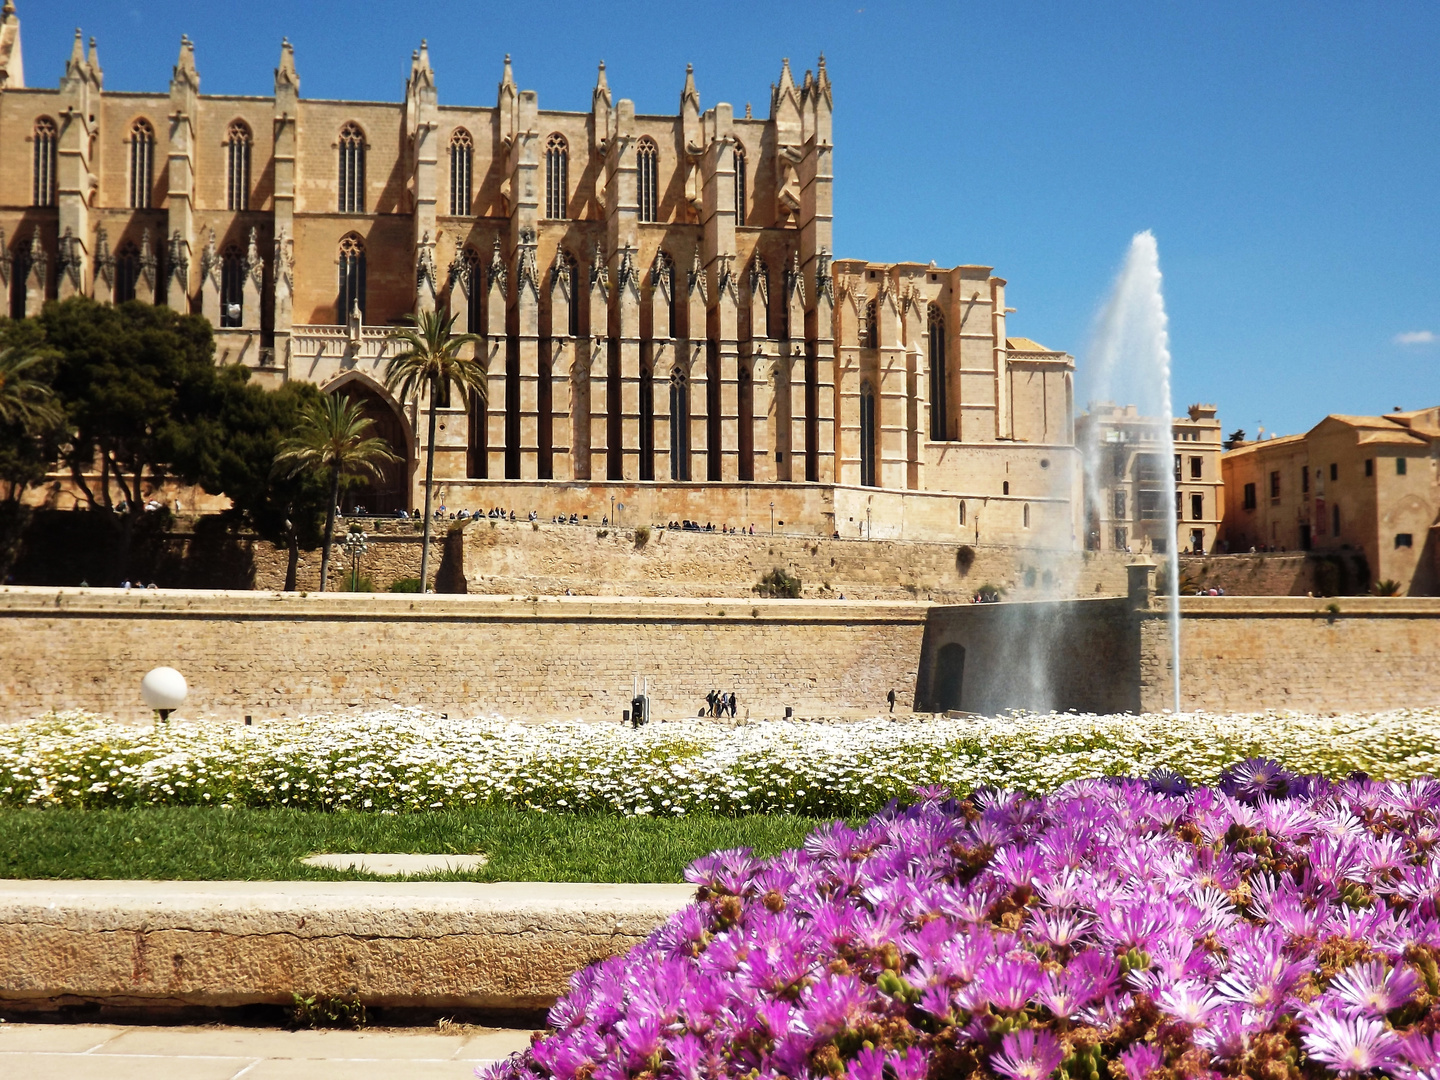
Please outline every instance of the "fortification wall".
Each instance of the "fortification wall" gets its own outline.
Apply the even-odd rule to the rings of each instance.
[[[926,605],[865,602],[625,600],[330,594],[323,595],[11,588],[0,590],[0,720],[13,721],[54,709],[82,708],[131,720],[149,718],[138,697],[139,678],[151,667],[168,663],[187,675],[192,692],[183,714],[195,717],[287,716],[409,704],[466,716],[617,718],[629,706],[633,674],[647,675],[657,717],[694,716],[712,687],[737,692],[742,717],[779,717],[789,705],[802,717],[882,707],[891,687],[907,703],[913,696],[926,616]]]
[[[1370,710],[1440,704],[1440,598],[1341,597],[1333,601],[1301,597],[1181,597],[1181,649],[1182,707],[1226,711],[1246,711],[1267,708],[1325,711]],[[1163,602],[1139,619],[1140,705],[1147,710],[1170,708],[1173,700],[1170,638]]]

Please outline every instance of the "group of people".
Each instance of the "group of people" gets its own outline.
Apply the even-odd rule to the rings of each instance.
[[[736,694],[732,692],[722,692],[713,689],[705,697],[707,708],[702,712],[702,716],[708,716],[713,718],[728,717],[732,718],[736,716],[737,705]]]

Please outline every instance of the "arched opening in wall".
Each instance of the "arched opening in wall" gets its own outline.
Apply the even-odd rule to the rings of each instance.
[[[132,122],[130,135],[129,176],[129,207],[137,209],[147,209],[151,207],[153,180],[155,139],[154,129],[148,121],[142,118]]]
[[[405,423],[388,399],[367,378],[356,376],[327,391],[360,403],[365,416],[373,421],[369,435],[383,439],[401,461],[384,464],[380,479],[366,478],[346,490],[341,497],[341,507],[347,510],[352,506],[359,506],[369,513],[392,516],[396,511],[409,509],[408,487],[410,444]]]
[[[754,421],[753,410],[754,402],[753,379],[749,366],[742,362],[738,371],[738,478],[743,481],[754,481]]]
[[[637,184],[637,217],[639,222],[646,223],[658,221],[658,148],[652,139],[645,135],[638,142],[636,152]]]
[[[864,318],[861,328],[861,335],[860,345],[864,348],[879,348],[879,327],[877,301],[872,300],[866,305]]]
[[[1031,517],[1030,506],[1027,502],[1022,509],[1022,527],[1028,530],[1031,526]]]
[[[243,121],[235,121],[229,125],[226,147],[227,169],[227,209],[234,211],[248,211],[251,173],[251,149],[253,141],[249,127]]]
[[[737,139],[734,149],[735,182],[734,186],[735,208],[735,225],[740,226],[745,226],[747,222],[747,164],[745,148]]]
[[[505,394],[506,421],[505,472],[506,479],[518,479],[521,475],[521,415],[520,357],[518,339],[506,333],[504,351],[506,367]]]
[[[54,206],[56,202],[56,179],[58,155],[58,130],[54,121],[48,117],[41,117],[34,123],[33,136],[33,205],[40,207]]]
[[[865,486],[876,486],[876,401],[873,387],[868,379],[862,382],[860,401],[860,450],[861,484]]]
[[[472,247],[466,247],[464,252],[466,283],[466,304],[465,317],[467,332],[476,334],[483,333],[483,277],[479,255]]]
[[[115,276],[114,303],[120,303],[136,299],[136,288],[140,272],[140,254],[134,243],[127,241],[116,251],[114,271]]]
[[[690,477],[690,392],[689,381],[684,368],[677,364],[673,367],[670,380],[670,475],[672,480],[688,481]]]
[[[718,345],[715,341],[706,339],[706,414],[707,460],[707,480],[713,482],[722,478],[721,424],[721,405],[720,370]],[[692,337],[698,331],[691,329]]]
[[[965,647],[955,643],[950,643],[941,647],[937,653],[932,685],[932,706],[936,712],[958,711],[963,709],[963,681],[965,657]]]
[[[20,319],[25,317],[25,305],[26,283],[30,268],[29,246],[17,242],[10,255],[10,278],[9,311],[11,318]]]
[[[545,180],[546,192],[545,217],[552,220],[563,220],[568,218],[568,142],[562,134],[554,133],[546,140],[546,169]]]
[[[958,525],[963,528],[966,524],[967,513],[966,502],[962,499],[958,505]]]
[[[810,482],[819,482],[819,428],[818,405],[819,401],[818,364],[814,342],[807,342],[805,360],[804,414],[805,420],[805,479]]]
[[[1008,496],[1010,493],[1010,486],[1009,481],[1002,481],[1002,495]]]
[[[366,257],[364,243],[358,235],[351,233],[341,239],[338,254],[338,277],[337,324],[346,324],[353,310],[358,307],[363,321],[366,311]]]
[[[467,451],[467,477],[482,479],[488,478],[488,440],[487,435],[488,413],[486,401],[480,394],[471,392],[468,412]]]
[[[649,363],[641,367],[639,390],[639,477],[643,480],[654,480],[654,387],[653,368]]]
[[[365,135],[358,124],[351,122],[343,125],[338,138],[338,179],[337,208],[339,213],[354,214],[365,212]]]
[[[238,247],[231,245],[226,248],[221,259],[221,288],[220,293],[221,327],[240,327],[243,323],[243,286],[245,274],[244,259]]]
[[[929,308],[928,330],[929,344],[929,387],[931,418],[931,440],[942,441],[949,438],[947,407],[945,320],[936,306],[932,304]]]
[[[472,202],[472,182],[473,142],[470,134],[465,128],[457,128],[452,134],[450,142],[450,176],[449,211],[451,216],[469,216]]]

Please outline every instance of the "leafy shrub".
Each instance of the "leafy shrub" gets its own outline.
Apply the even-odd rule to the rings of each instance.
[[[343,591],[349,592],[370,593],[375,591],[372,579],[367,576],[349,571],[346,575]]]
[[[314,995],[307,996],[292,992],[293,1004],[290,1010],[290,1020],[292,1029],[315,1029],[332,1028],[355,1029],[364,1027],[369,1023],[365,1007],[358,998],[345,999]]]
[[[421,580],[417,577],[406,577],[395,580],[389,587],[389,591],[393,593],[421,593]]]
[[[651,531],[649,527],[644,525],[637,527],[634,531],[634,545],[637,550],[645,547],[651,536]]]
[[[1273,761],[1250,759],[1224,771],[1217,788],[1194,789],[1175,772],[1158,770],[1145,780],[1079,780],[1047,799],[991,788],[958,802],[942,789],[921,790],[910,809],[889,808],[856,829],[838,821],[812,832],[802,849],[761,861],[742,849],[709,854],[686,871],[698,897],[642,945],[581,971],[549,1014],[552,1031],[523,1052],[482,1072],[484,1080],[535,1080],[593,1076],[941,1078],[1178,1078],[1372,1076],[1433,1078],[1440,1053],[1435,1004],[1440,995],[1440,927],[1435,920],[1436,862],[1431,846],[1440,805],[1440,782],[1334,781],[1288,773]]]
[[[800,577],[787,573],[784,569],[776,567],[764,575],[754,587],[754,591],[765,597],[774,598],[800,598],[802,594],[802,583]]]
[[[1385,597],[1395,597],[1401,594],[1402,586],[1399,581],[1392,579],[1385,579],[1376,583],[1374,587],[1374,591],[1375,595]]]

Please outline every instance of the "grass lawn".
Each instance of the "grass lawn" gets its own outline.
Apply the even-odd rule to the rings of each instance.
[[[301,811],[163,807],[159,808],[84,810],[51,808],[0,810],[0,878],[211,880],[365,880],[367,875],[301,866],[298,860],[315,852],[485,853],[490,863],[477,872],[433,875],[433,880],[516,881],[679,882],[685,865],[717,848],[750,847],[763,856],[798,845],[819,820],[786,815],[758,815],[739,818],[691,817],[661,819],[596,815],[555,815],[498,807],[433,811],[394,815]]]

